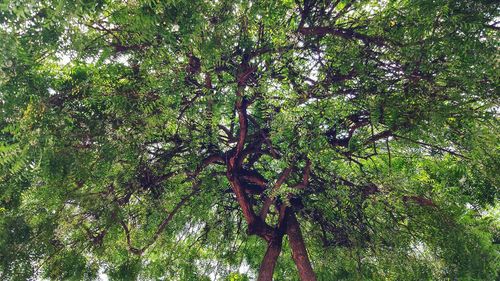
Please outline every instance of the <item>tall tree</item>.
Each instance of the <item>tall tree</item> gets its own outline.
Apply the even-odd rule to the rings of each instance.
[[[57,280],[95,279],[105,273],[113,280],[248,280],[493,280],[499,277],[499,188],[498,57],[499,3],[490,0],[272,1],[45,0],[18,0],[0,2],[0,275],[2,280],[21,280],[40,277]]]

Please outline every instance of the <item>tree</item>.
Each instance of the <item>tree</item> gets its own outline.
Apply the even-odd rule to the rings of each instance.
[[[499,194],[498,115],[498,2],[485,0],[297,1],[160,1],[150,0],[110,1],[17,0],[0,3],[0,128],[0,275],[3,280],[21,280],[40,277],[57,280],[95,279],[103,272],[113,280],[146,279],[183,280],[249,280],[380,280],[492,280],[498,277],[500,236],[497,199]]]

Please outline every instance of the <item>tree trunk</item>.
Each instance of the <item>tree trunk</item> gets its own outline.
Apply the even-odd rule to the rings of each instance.
[[[289,241],[292,252],[292,257],[297,267],[301,281],[316,281],[316,277],[311,265],[307,252],[305,244],[301,233],[300,226],[293,211],[289,211],[287,215],[287,223],[286,232],[288,236]]]
[[[278,235],[278,237],[274,238],[268,243],[268,247],[259,269],[258,281],[272,281],[273,274],[276,263],[281,252],[282,246],[282,235]]]

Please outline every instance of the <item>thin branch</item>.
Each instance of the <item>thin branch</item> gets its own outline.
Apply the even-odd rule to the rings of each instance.
[[[222,155],[216,154],[208,156],[204,159],[203,159],[202,163],[198,166],[194,172],[188,174],[191,178],[195,178],[208,166],[215,163],[220,164],[221,164],[225,163],[225,159]]]
[[[303,175],[302,182],[301,182],[294,186],[294,188],[298,189],[302,189],[306,188],[309,182],[310,175],[311,169],[311,162],[308,158],[306,161],[306,165],[304,169]]]
[[[123,229],[126,235],[127,244],[128,246],[128,250],[132,253],[136,255],[142,255],[143,251],[142,249],[139,249],[132,246],[132,244],[130,236],[130,231],[126,223],[121,219],[120,218],[119,222]]]
[[[262,220],[265,221],[271,205],[272,205],[275,200],[275,197],[271,196],[270,196],[265,199],[265,200],[262,207],[260,212],[259,215]],[[271,194],[281,187],[281,186],[287,178],[293,169],[290,167],[283,171],[275,184],[271,191]]]
[[[388,46],[388,40],[380,37],[367,35],[357,32],[351,29],[326,27],[318,26],[320,27],[303,27],[299,29],[299,33],[306,35],[314,35],[319,36],[332,35],[340,37],[345,39],[352,40],[359,40],[366,44],[373,44],[379,46]],[[395,42],[389,42],[392,44],[397,45]]]
[[[200,190],[200,184],[196,182],[193,186],[193,190],[187,195],[182,198],[168,215],[159,225],[153,236],[150,240],[141,250],[140,250],[142,254],[147,248],[153,244],[154,244],[166,227],[172,220],[175,214],[177,214],[183,205],[184,206],[188,201],[188,200],[198,193]]]
[[[398,135],[393,134],[392,136],[393,136],[396,138],[407,140],[414,143],[425,146],[444,152],[448,153],[455,156],[469,160],[470,160],[470,158],[461,154],[448,149],[444,148],[431,144],[426,143],[421,141],[414,140],[404,136]]]

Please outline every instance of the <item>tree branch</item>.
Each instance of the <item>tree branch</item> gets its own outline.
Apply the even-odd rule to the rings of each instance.
[[[448,149],[443,148],[435,145],[426,143],[424,142],[411,139],[410,138],[399,135],[392,134],[395,138],[399,138],[402,139],[407,140],[414,143],[432,148],[440,151],[445,152],[458,157],[470,160],[470,158],[461,154]]]
[[[306,165],[304,169],[302,180],[303,181],[294,186],[294,188],[298,189],[302,189],[307,187],[309,181],[311,169],[311,162],[308,158],[306,161]]]
[[[261,209],[259,216],[263,221],[265,221],[271,205],[272,205],[276,197],[270,196],[265,199],[265,200]],[[293,168],[289,167],[284,170],[281,174],[271,191],[271,194],[277,190],[284,182],[291,172]]]
[[[340,37],[345,39],[352,40],[359,40],[366,44],[373,44],[379,46],[387,46],[388,44],[387,40],[380,37],[366,35],[357,32],[352,29],[339,28],[325,27],[303,27],[299,29],[299,33],[306,35],[314,35],[319,36],[332,35]],[[393,41],[391,44],[395,44]]]

